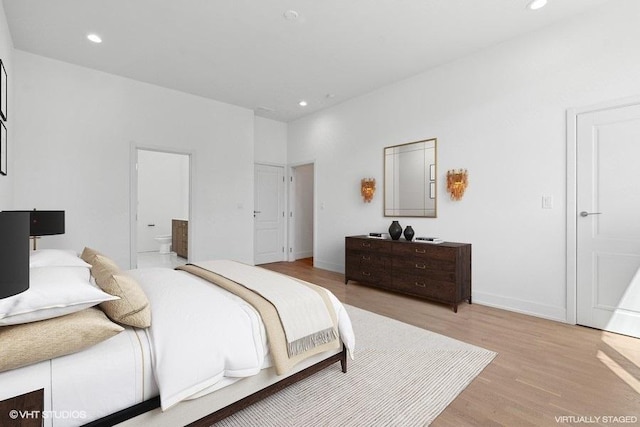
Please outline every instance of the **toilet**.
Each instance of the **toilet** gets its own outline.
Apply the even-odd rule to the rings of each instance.
[[[161,236],[156,236],[154,239],[158,242],[160,246],[159,251],[160,254],[169,254],[171,251],[172,236],[170,235],[163,235]]]

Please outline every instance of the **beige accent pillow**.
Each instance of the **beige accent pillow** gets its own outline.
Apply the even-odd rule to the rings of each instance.
[[[151,310],[149,302],[144,292],[135,279],[127,275],[120,271],[115,263],[107,257],[97,254],[93,259],[91,272],[95,279],[98,286],[106,293],[119,297],[119,300],[107,301],[100,304],[100,308],[106,313],[109,318],[119,323],[140,328],[146,328],[150,326],[151,322]]]
[[[102,254],[94,249],[87,247],[85,247],[80,257],[80,258],[92,266],[94,258],[97,255],[102,255]]]
[[[6,371],[79,351],[103,341],[123,331],[122,327],[110,321],[101,310],[94,308],[89,308],[75,313],[51,319],[11,326],[0,327],[0,347],[4,356],[0,360],[0,372]]]
[[[96,280],[96,282],[106,276],[120,272],[120,270],[116,263],[110,258],[101,254],[97,254],[93,256],[91,264],[91,273]]]

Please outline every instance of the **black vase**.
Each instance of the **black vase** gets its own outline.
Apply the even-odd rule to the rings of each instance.
[[[402,228],[398,221],[392,221],[392,223],[389,228],[389,233],[392,239],[394,240],[398,240],[402,234]]]
[[[407,226],[404,231],[404,236],[407,241],[412,241],[413,238],[415,234],[413,229],[411,226]]]

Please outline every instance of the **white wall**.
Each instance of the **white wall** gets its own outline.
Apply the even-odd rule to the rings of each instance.
[[[14,147],[14,120],[15,116],[13,97],[14,80],[13,65],[13,44],[11,35],[8,27],[3,5],[0,1],[0,60],[1,58],[8,76],[8,101],[7,121],[5,125],[7,132],[8,164],[7,167],[8,171],[8,175],[0,175],[0,211],[5,210],[14,209],[13,203],[14,161],[13,151]]]
[[[295,239],[294,246],[295,254],[294,252],[295,259],[313,257],[314,202],[314,168],[312,163],[295,167],[295,177],[294,181],[295,195],[294,217],[295,229],[294,233]]]
[[[253,258],[253,111],[53,60],[16,50],[14,56],[15,93],[13,122],[15,127],[15,208],[66,209],[66,234],[41,239],[40,247],[67,247],[80,251],[85,246],[93,246],[111,256],[124,268],[130,264],[130,167],[132,146],[154,147],[171,151],[193,152],[192,220],[190,224],[191,258],[195,260],[225,257],[251,263]]]
[[[285,165],[287,161],[287,124],[285,123],[256,116],[254,120],[254,154],[255,162],[259,163],[277,165]]]
[[[145,150],[138,150],[138,215],[137,238],[137,252],[157,252],[160,244],[153,239],[158,236],[172,235],[172,219],[189,220],[189,155]]]
[[[450,241],[473,243],[473,297],[474,301],[561,320],[566,318],[565,206],[566,192],[566,133],[565,114],[567,109],[640,94],[640,1],[620,0],[605,8],[505,43],[291,123],[288,130],[288,159],[291,164],[315,158],[317,199],[317,225],[315,262],[317,266],[337,271],[344,271],[344,236],[386,230],[393,219],[382,216],[383,147],[433,137],[438,137],[438,219],[400,218],[401,226],[412,225],[418,235],[439,236]],[[462,201],[453,202],[446,196],[445,171],[455,168],[469,169],[470,184]],[[375,177],[381,185],[372,203],[364,204],[359,193],[359,182],[362,177]],[[554,196],[554,209],[541,208],[542,195]]]

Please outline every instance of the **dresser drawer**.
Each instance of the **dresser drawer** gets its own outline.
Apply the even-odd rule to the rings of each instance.
[[[414,276],[419,277],[425,277],[442,281],[455,282],[456,278],[456,264],[452,262],[428,258],[409,257],[405,258],[399,258],[397,257],[393,259],[393,268],[394,274],[398,273],[410,277]]]
[[[369,238],[346,238],[346,248],[347,252],[352,251],[365,251],[372,254],[391,253],[391,242],[379,239]]]
[[[437,280],[431,278],[414,276],[402,274],[395,274],[393,278],[393,285],[395,289],[416,295],[437,299],[443,301],[449,301],[455,298],[456,290],[455,283]]]
[[[362,252],[354,252],[354,255],[352,255],[362,268],[376,268],[385,269],[391,267],[391,259],[383,254],[372,253]]]
[[[431,259],[455,262],[457,255],[457,248],[423,243],[415,243],[411,244],[400,244],[393,247],[393,255],[399,257],[413,257],[417,256]]]
[[[391,276],[388,271],[384,269],[374,268],[362,268],[358,269],[351,269],[349,273],[350,279],[355,280],[359,282],[382,285],[387,287],[391,285],[392,280]]]
[[[347,252],[346,257],[347,264],[352,266],[356,265],[360,267],[370,266],[371,268],[376,267],[382,269],[390,268],[392,263],[391,258],[382,254],[370,253],[358,251],[350,251],[352,252]]]

